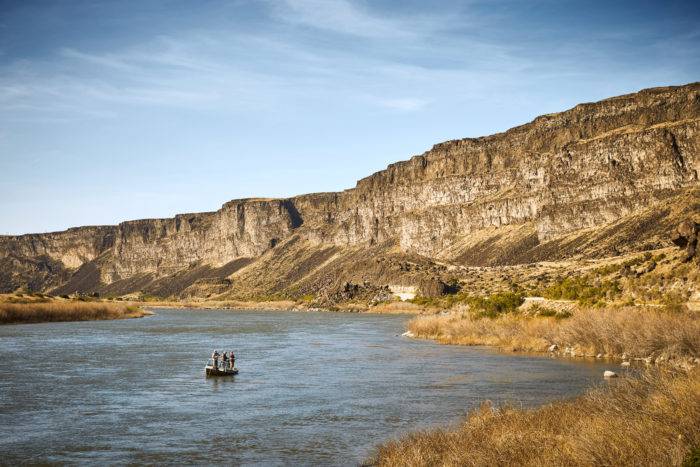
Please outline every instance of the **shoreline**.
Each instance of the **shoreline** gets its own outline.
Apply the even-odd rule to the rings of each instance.
[[[466,415],[458,425],[410,432],[379,444],[363,464],[367,466],[436,465],[552,465],[683,465],[700,453],[700,433],[697,429],[700,419],[700,373],[697,369],[686,372],[648,371],[637,376],[621,378],[614,384],[591,389],[574,398],[554,401],[538,407],[525,409],[507,404],[495,406],[488,401]]]
[[[206,301],[202,302],[142,301],[131,302],[145,309],[154,308],[160,308],[181,309],[185,308],[196,309],[241,311],[282,311],[315,312],[358,313],[371,314],[408,314],[412,315],[433,314],[434,312],[427,308],[407,302],[395,302],[373,306],[353,303],[341,304],[334,308],[320,307],[313,307],[293,300],[281,300],[279,301]]]
[[[4,296],[0,302],[0,326],[4,326],[24,324],[37,324],[55,322],[101,321],[140,318],[153,315],[153,312],[130,303],[117,303],[101,301],[91,301],[69,300],[42,297],[30,297]]]
[[[588,335],[591,341],[563,346],[552,341],[568,334],[552,332],[552,328],[576,317],[563,319],[510,316],[477,321],[457,314],[415,317],[409,323],[405,337],[430,340],[443,345],[485,346],[504,353],[548,355],[558,359],[585,359],[610,362],[618,365],[621,377],[612,384],[589,390],[577,397],[557,400],[539,407],[526,409],[506,404],[495,407],[489,402],[468,413],[459,424],[405,433],[399,437],[379,443],[363,465],[390,466],[405,465],[692,465],[691,460],[700,456],[700,396],[700,359],[696,356],[700,346],[700,331],[697,314],[682,316],[665,314],[652,308],[643,321],[633,311],[628,322],[612,319],[612,329],[621,324],[634,335],[634,327],[652,328],[652,334],[664,325],[673,336],[683,322],[691,327],[690,334],[670,338],[659,334],[666,347],[644,357],[636,355],[643,349],[649,354],[642,332],[635,348],[629,336],[616,342],[605,342],[615,337],[615,332],[609,335],[597,328],[596,313],[609,320],[607,312],[588,309],[578,311],[580,335]],[[591,343],[597,340],[600,348],[608,347],[607,353],[593,353]],[[639,370],[628,374],[632,361]],[[678,347],[686,339],[687,348]],[[499,336],[503,329],[510,331]]]
[[[507,315],[496,318],[476,318],[464,313],[451,313],[440,315],[414,317],[407,325],[406,337],[432,340],[442,345],[491,346],[503,352],[548,355],[558,358],[621,362],[622,367],[636,365],[672,367],[685,370],[700,366],[700,316],[693,312],[675,315],[652,308],[624,308],[620,309],[580,309],[571,318],[559,319],[551,317],[529,317],[518,315]]]

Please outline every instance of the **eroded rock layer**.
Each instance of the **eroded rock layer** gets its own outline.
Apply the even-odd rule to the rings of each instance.
[[[532,122],[492,136],[449,141],[359,181],[356,187],[339,193],[317,193],[286,199],[249,199],[229,201],[216,212],[184,214],[172,218],[131,221],[114,226],[82,227],[55,233],[0,237],[0,290],[9,291],[19,287],[61,293],[98,291],[113,294],[141,291],[163,296],[298,294],[310,288],[322,288],[351,276],[381,288],[388,283],[415,283],[445,266],[511,264],[571,257],[612,255],[662,245],[680,219],[697,210],[700,166],[700,82],[684,86],[651,89],[590,104],[582,104],[564,112],[538,117]],[[395,265],[407,262],[424,268],[397,269]]]

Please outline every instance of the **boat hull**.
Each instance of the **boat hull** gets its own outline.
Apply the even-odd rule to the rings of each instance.
[[[227,369],[217,368],[217,369],[210,367],[205,367],[205,374],[207,377],[222,376],[232,376],[238,374],[238,368],[231,369]]]

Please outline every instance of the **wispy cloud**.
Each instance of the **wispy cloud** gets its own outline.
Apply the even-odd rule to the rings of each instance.
[[[82,52],[71,48],[61,48],[59,51],[59,55],[70,60],[78,60],[90,64],[126,72],[132,72],[136,70],[134,66],[127,63],[122,59],[111,54],[107,54],[99,55]]]
[[[54,56],[42,60],[16,62],[0,67],[0,99],[8,112],[18,111],[17,115],[3,117],[15,120],[30,120],[32,108],[43,107],[43,113],[36,118],[57,118],[62,112],[69,120],[82,113],[88,118],[114,116],[116,111],[111,104],[189,108],[243,110],[278,105],[284,101],[314,98],[356,101],[398,111],[415,111],[425,107],[432,99],[405,96],[425,83],[439,78],[443,71],[418,64],[407,65],[404,58],[383,54],[349,52],[335,47],[314,47],[302,41],[280,39],[266,32],[256,34],[225,30],[185,31],[177,38],[160,35],[145,43],[125,48],[98,52],[68,47],[60,47]],[[412,28],[410,19],[383,19],[348,1],[290,0],[271,9],[278,20],[290,24],[302,24],[326,30],[362,36],[372,41],[388,41],[403,49],[409,47],[429,56],[432,50],[424,42],[425,28]],[[469,45],[473,61],[478,56],[496,57],[501,54],[474,43]]]
[[[397,98],[395,99],[382,99],[378,100],[378,104],[384,107],[395,110],[402,111],[416,111],[421,109],[428,105],[430,101],[424,99],[414,98]]]
[[[378,11],[376,5],[348,0],[283,0],[266,2],[265,28],[242,30],[236,27],[180,30],[177,37],[160,33],[136,44],[103,48],[59,45],[54,54],[33,60],[0,61],[0,103],[4,104],[0,118],[13,121],[52,118],[109,118],[122,112],[116,106],[160,107],[227,112],[251,112],[298,105],[304,101],[334,102],[350,105],[362,104],[402,112],[414,112],[447,102],[458,106],[460,101],[484,98],[500,99],[493,89],[523,86],[549,80],[572,79],[588,72],[579,63],[586,60],[590,69],[616,66],[603,48],[588,50],[579,43],[558,42],[541,49],[530,44],[485,39],[479,32],[488,26],[490,20],[471,10],[468,16],[436,12]],[[673,38],[665,38],[663,45],[673,44]],[[313,28],[312,36],[299,32]],[[693,40],[692,32],[684,41]]]
[[[279,19],[319,29],[345,34],[370,38],[405,38],[414,36],[414,34],[399,22],[372,14],[364,8],[345,0],[330,1],[326,0],[285,0],[277,3],[275,10]]]

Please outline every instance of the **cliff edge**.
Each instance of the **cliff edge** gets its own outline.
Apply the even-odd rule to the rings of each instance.
[[[230,201],[214,212],[183,214],[171,218],[130,221],[114,226],[80,227],[61,232],[0,237],[0,291],[7,292],[20,288],[62,294],[76,292],[121,295],[135,292],[173,298],[296,296],[303,294],[342,293],[348,282],[379,290],[391,284],[409,286],[459,267],[523,264],[532,262],[611,256],[670,245],[670,234],[679,222],[700,211],[700,82],[683,86],[657,88],[577,106],[564,112],[540,116],[531,122],[499,134],[444,142],[425,152],[358,181],[355,188],[336,193],[316,193],[285,199],[247,199]]]

